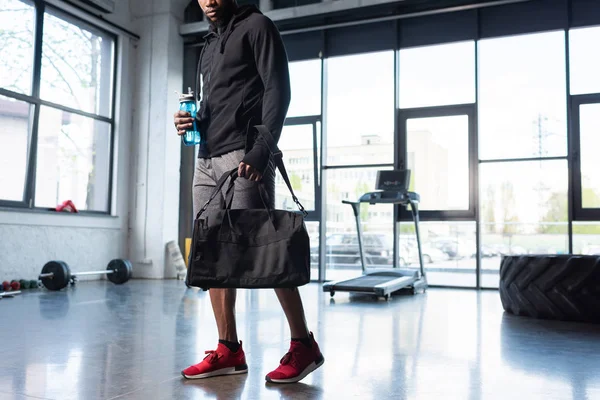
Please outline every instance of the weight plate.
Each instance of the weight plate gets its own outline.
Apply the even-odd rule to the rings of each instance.
[[[60,261],[50,261],[44,265],[44,266],[40,274],[53,273],[53,277],[47,277],[41,278],[41,282],[47,289],[55,291],[61,290],[67,286],[71,277],[70,272],[68,265],[64,262]]]
[[[125,261],[127,265],[128,275],[128,280],[131,279],[132,275],[132,262],[131,264],[130,260],[123,260]]]
[[[115,284],[122,284],[126,282],[131,278],[132,270],[132,266],[129,260],[116,259],[111,261],[110,261],[107,267],[107,270],[114,270],[115,272],[107,275],[108,279]]]

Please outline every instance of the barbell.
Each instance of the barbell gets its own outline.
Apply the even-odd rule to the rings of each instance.
[[[114,259],[109,262],[106,270],[81,272],[72,274],[67,263],[60,261],[51,261],[45,264],[39,276],[40,280],[45,287],[50,290],[57,291],[66,287],[70,282],[74,284],[78,276],[91,275],[107,275],[108,280],[115,284],[122,284],[126,282],[131,278],[132,270],[132,266],[130,260]]]
[[[4,298],[5,297],[9,298],[14,296],[17,295],[21,294],[21,291],[11,291],[7,292],[0,292],[0,299]]]

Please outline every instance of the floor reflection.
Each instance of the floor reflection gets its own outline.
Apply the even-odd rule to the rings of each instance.
[[[194,388],[198,394],[211,399],[222,400],[241,399],[248,379],[247,373],[242,375],[226,376],[211,380],[182,380],[182,384],[189,388]]]
[[[537,320],[504,314],[496,291],[485,291],[432,289],[421,295],[394,296],[389,302],[368,297],[338,292],[333,300],[316,283],[301,288],[309,324],[324,353],[325,364],[299,384],[279,386],[265,383],[264,375],[276,367],[289,346],[288,326],[273,290],[239,290],[237,304],[238,330],[247,355],[249,374],[198,381],[184,381],[179,370],[202,360],[205,350],[213,349],[218,339],[208,293],[186,288],[182,281],[133,281],[117,286],[104,282],[80,282],[76,287],[59,292],[33,291],[2,303],[0,309],[0,340],[4,351],[0,361],[0,398],[97,399],[341,399],[350,398],[373,399],[594,399],[600,395],[600,326]]]

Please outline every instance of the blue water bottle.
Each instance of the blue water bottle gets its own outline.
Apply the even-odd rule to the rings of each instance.
[[[194,146],[200,144],[201,140],[201,135],[197,128],[196,115],[197,110],[195,97],[194,96],[194,92],[188,87],[188,93],[182,93],[179,97],[179,101],[180,105],[179,109],[182,111],[188,112],[194,120],[192,128],[188,129],[185,134],[182,135],[182,140],[185,146]]]

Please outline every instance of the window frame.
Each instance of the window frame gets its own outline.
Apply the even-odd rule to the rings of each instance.
[[[569,100],[570,102],[571,126],[571,137],[569,153],[570,153],[570,163],[569,168],[573,184],[572,193],[572,199],[573,221],[596,221],[600,220],[600,208],[589,208],[583,207],[582,189],[583,187],[581,167],[581,153],[580,118],[580,106],[588,104],[600,104],[600,92],[593,94],[571,95]]]
[[[473,221],[476,217],[477,201],[476,188],[478,164],[476,115],[477,115],[476,103],[469,104],[449,105],[442,106],[402,109],[397,109],[398,131],[398,141],[396,146],[398,153],[397,168],[401,169],[405,169],[408,161],[407,146],[407,122],[410,119],[427,118],[467,115],[469,121],[468,132],[469,200],[469,208],[466,210],[419,210],[419,216],[422,221]],[[411,214],[400,206],[397,213],[397,222],[404,222],[413,220]]]
[[[25,210],[41,212],[47,211],[48,207],[35,207],[35,191],[37,175],[37,169],[38,139],[40,112],[43,106],[107,123],[110,125],[108,173],[107,200],[105,211],[93,210],[78,210],[81,215],[111,215],[113,207],[116,126],[117,100],[117,83],[119,59],[118,58],[119,36],[113,32],[102,28],[89,21],[70,12],[42,1],[23,0],[23,3],[28,4],[34,8],[35,15],[31,95],[16,92],[0,87],[0,95],[28,103],[31,108],[28,141],[27,167],[22,201],[0,199],[0,209],[11,211],[21,211]],[[112,40],[112,56],[110,68],[110,94],[109,117],[80,110],[42,99],[41,93],[42,53],[43,49],[44,19],[46,13],[72,24],[97,33]]]

